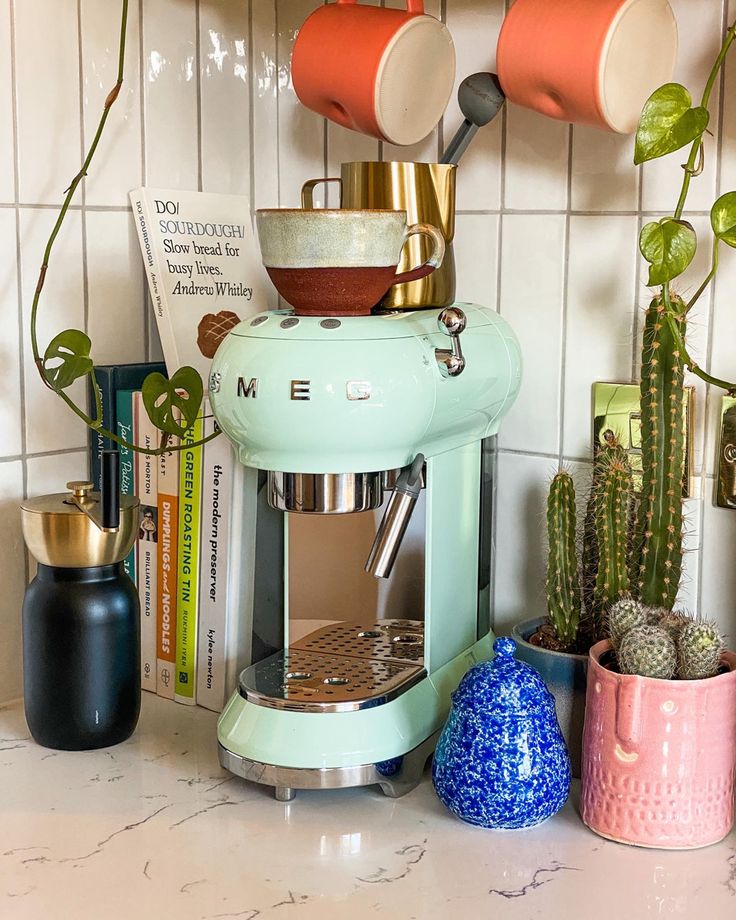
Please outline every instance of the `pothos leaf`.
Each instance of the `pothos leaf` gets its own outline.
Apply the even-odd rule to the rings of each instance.
[[[76,380],[89,374],[93,367],[93,362],[90,357],[91,343],[89,338],[84,332],[74,329],[67,329],[55,336],[46,348],[43,359],[43,372],[46,380],[56,390],[62,390],[68,387]]]
[[[717,240],[721,240],[731,247],[736,248],[736,192],[728,192],[720,197],[713,206],[711,212],[711,224]]]
[[[198,372],[193,367],[182,367],[168,380],[161,373],[153,373],[147,376],[142,385],[142,396],[144,405],[149,418],[158,429],[168,434],[180,437],[194,424],[203,400],[203,382]]]
[[[657,222],[652,222],[644,226],[641,232],[639,244],[641,253],[650,265],[648,282],[649,286],[665,284],[684,272],[694,257],[697,247],[697,236],[692,226],[686,221],[667,218]]]
[[[692,107],[692,99],[686,87],[676,83],[668,83],[658,88],[649,98],[644,106],[636,134],[634,163],[638,165],[649,160],[664,156],[685,146],[700,137],[708,127],[709,113],[705,107]]]

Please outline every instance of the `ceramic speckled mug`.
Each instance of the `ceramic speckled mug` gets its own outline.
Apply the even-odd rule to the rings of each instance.
[[[662,680],[612,672],[601,663],[611,643],[599,642],[590,651],[583,747],[581,810],[583,821],[600,836],[634,845],[670,849],[698,848],[717,842],[729,834],[734,822],[734,777],[736,765],[736,733],[734,729],[734,711],[736,707],[736,653],[723,653],[723,673],[704,680]]]
[[[636,128],[643,105],[654,90],[671,79],[677,53],[677,25],[668,0],[516,0],[504,20],[497,46],[497,71],[503,89],[509,100],[556,119],[593,125],[619,133],[632,133]]]
[[[262,209],[257,212],[257,225],[263,263],[279,294],[301,315],[340,316],[369,314],[392,285],[416,280],[430,274],[441,264],[445,249],[444,238],[439,230],[427,224],[407,225],[406,211],[378,210],[342,210]],[[396,272],[405,242],[417,233],[430,237],[433,251],[425,263],[406,272]]]

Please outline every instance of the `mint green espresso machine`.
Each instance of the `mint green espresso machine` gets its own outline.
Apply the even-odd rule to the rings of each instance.
[[[235,775],[273,787],[277,799],[288,802],[297,790],[378,784],[387,795],[400,796],[417,785],[449,711],[451,694],[469,667],[493,654],[489,619],[491,455],[490,441],[519,391],[522,363],[517,340],[507,323],[490,308],[459,303],[452,307],[360,317],[307,317],[280,310],[261,314],[233,328],[214,357],[209,382],[211,404],[219,425],[238,450],[241,463],[258,472],[269,515],[279,514],[277,529],[284,548],[280,554],[256,553],[256,578],[270,580],[271,591],[255,592],[254,623],[265,623],[268,641],[254,641],[255,662],[245,669],[218,723],[220,762]],[[402,576],[396,560],[412,514],[420,520],[423,548],[419,579],[408,591],[392,590],[389,596],[419,600],[419,614],[389,605],[371,615],[337,617],[291,640],[289,611],[310,574],[295,578],[289,564],[289,520],[293,515],[338,516],[369,514],[370,536],[359,565],[349,568],[332,545],[324,570],[339,579],[360,577],[389,585]],[[256,550],[264,548],[273,524],[256,533]]]

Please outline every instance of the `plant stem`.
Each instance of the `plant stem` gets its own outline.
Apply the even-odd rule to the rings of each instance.
[[[736,21],[727,30],[726,37],[707,80],[701,101],[701,106],[707,109],[714,85],[729,50],[736,37]],[[702,135],[693,142],[687,162],[684,167],[684,174],[682,187],[674,215],[675,220],[681,219],[697,157],[702,143]]]
[[[66,192],[64,200],[46,245],[33,300],[30,318],[32,351],[37,368],[45,384],[53,389],[46,378],[43,368],[43,363],[38,349],[36,323],[39,300],[45,281],[52,249],[78,186],[86,175],[97,148],[111,108],[118,96],[123,83],[128,7],[129,0],[122,0],[122,7],[117,81],[106,98],[101,116],[93,139],[81,168],[72,181]]]
[[[144,448],[127,441],[100,424],[95,422],[62,390],[55,390],[60,397],[79,418],[102,436],[129,450],[153,456],[157,456],[189,449],[204,445],[220,435],[222,431],[218,430],[203,439],[183,445],[166,445],[156,449]],[[168,438],[171,436],[166,433],[161,432]]]
[[[679,326],[671,299],[669,289],[665,286],[662,290],[663,301],[665,308],[665,318],[675,343],[679,355],[684,364],[698,377],[707,383],[727,391],[728,395],[736,395],[736,382],[730,382],[713,376],[698,366],[689,353]]]
[[[720,240],[714,239],[712,263],[711,269],[706,277],[694,295],[687,303],[685,312],[688,313],[706,289],[714,277],[717,271],[719,262],[719,246]]]
[[[102,426],[102,410],[100,392],[93,369],[91,374],[95,403],[95,419],[91,418],[67,393],[51,384],[46,375],[37,340],[37,316],[40,297],[44,287],[52,250],[78,186],[86,176],[102,136],[112,106],[117,99],[123,86],[129,0],[122,0],[119,42],[117,78],[115,84],[106,97],[96,131],[79,172],[75,175],[66,191],[62,205],[46,245],[32,304],[30,320],[30,334],[34,363],[44,384],[56,393],[80,419],[104,437],[132,451],[155,456],[203,445],[221,434],[219,430],[204,439],[182,446],[164,446],[158,449],[143,448],[127,441]]]

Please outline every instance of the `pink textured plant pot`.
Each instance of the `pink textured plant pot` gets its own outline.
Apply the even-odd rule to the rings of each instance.
[[[584,823],[601,836],[620,842],[656,848],[683,849],[702,847],[718,842],[730,832],[734,819],[734,782],[736,771],[736,653],[724,652],[723,662],[730,670],[713,678],[695,681],[663,680],[613,673],[600,664],[601,656],[610,649],[610,642],[599,642],[590,650],[583,746],[581,812]]]

